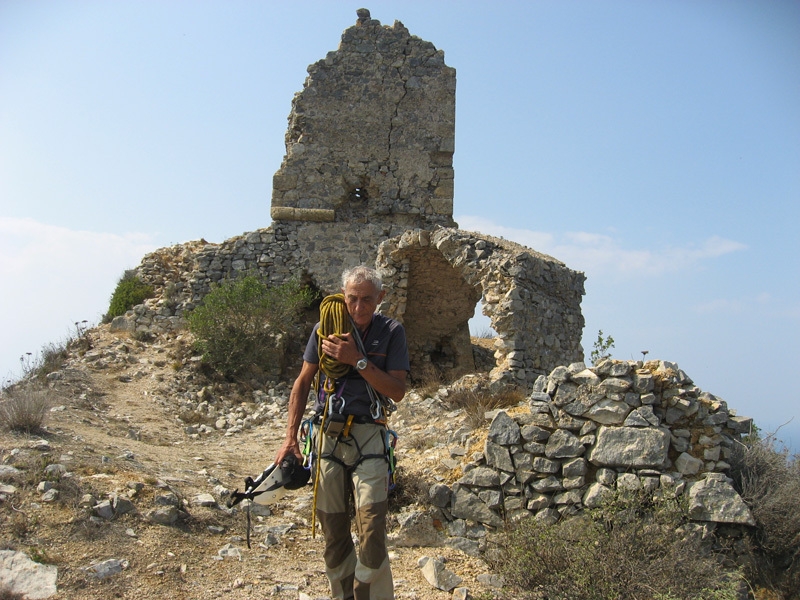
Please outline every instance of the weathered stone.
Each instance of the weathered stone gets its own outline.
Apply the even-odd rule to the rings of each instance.
[[[128,561],[117,559],[109,559],[84,568],[85,571],[96,578],[102,580],[122,572],[128,565]]]
[[[32,561],[25,553],[8,550],[0,550],[0,588],[8,594],[31,599],[49,598],[57,593],[57,567],[53,565],[47,565]]]
[[[599,466],[626,467],[640,468],[645,467],[658,467],[664,464],[667,458],[667,453],[669,442],[669,433],[661,429],[624,427],[600,427],[598,430],[596,444],[588,451],[587,458],[592,464]]]
[[[111,520],[114,516],[114,512],[112,504],[109,500],[105,500],[96,504],[93,508],[93,513],[97,516],[107,520]]]
[[[657,427],[660,425],[660,421],[653,411],[652,406],[642,406],[631,412],[626,418],[624,422],[624,426],[629,427]]]
[[[534,457],[532,463],[532,468],[539,473],[546,473],[553,474],[558,473],[561,469],[561,462],[542,457]]]
[[[722,523],[737,523],[755,526],[755,522],[748,507],[724,476],[720,474],[708,474],[705,479],[689,484],[686,492],[689,499],[689,513],[692,519]]]
[[[591,509],[600,507],[606,500],[611,498],[614,493],[612,489],[600,483],[592,483],[587,489],[582,498],[583,505]]]
[[[428,583],[437,589],[448,592],[459,586],[462,583],[463,579],[447,569],[442,561],[434,558],[424,557],[419,562],[422,573]]]
[[[549,438],[545,450],[545,455],[549,458],[573,458],[579,456],[585,452],[585,448],[578,438],[569,432],[564,430],[556,430]]]
[[[121,495],[115,495],[112,499],[112,506],[114,510],[115,514],[120,515],[127,514],[135,511],[135,506],[131,500],[127,496]]]
[[[484,452],[487,464],[490,466],[506,472],[514,472],[514,467],[509,450],[505,447],[494,443],[487,439],[484,448]]]
[[[20,470],[10,465],[0,464],[0,480],[6,480],[13,477],[21,472]]]
[[[200,493],[195,496],[192,500],[192,504],[196,506],[211,507],[216,507],[217,505],[216,499],[211,494],[207,493]]]
[[[148,520],[160,525],[170,526],[176,524],[178,517],[178,509],[174,506],[170,506],[151,510],[147,515]]]
[[[451,501],[451,490],[447,485],[439,483],[434,483],[429,490],[429,497],[433,505],[441,508],[448,507]],[[499,475],[497,479],[499,485]]]
[[[583,458],[575,458],[575,459],[564,461],[562,468],[562,475],[565,477],[579,477],[585,475],[587,471],[587,461]]]
[[[430,515],[423,511],[418,510],[402,511],[398,516],[399,528],[389,535],[389,539],[394,546],[401,547],[433,547],[441,545],[442,541],[442,536],[433,525]]]
[[[623,393],[630,389],[632,385],[632,381],[630,379],[621,377],[610,377],[602,382],[599,387],[603,389],[607,392],[616,393]]]
[[[478,496],[471,492],[465,487],[461,486],[453,493],[453,502],[451,508],[452,515],[457,518],[467,519],[490,525],[494,527],[500,527],[503,523],[502,519],[485,504]]]
[[[520,426],[504,411],[499,411],[491,422],[487,436],[489,440],[500,445],[511,445],[518,444],[521,439]]]
[[[535,481],[530,484],[530,488],[535,492],[540,493],[545,493],[559,491],[563,489],[561,481],[557,478],[551,475]]]
[[[631,407],[623,401],[615,401],[605,398],[589,408],[583,415],[585,417],[595,422],[607,425],[611,425],[622,424],[630,411]]]
[[[546,442],[550,435],[550,431],[535,425],[529,424],[521,427],[521,433],[522,439],[526,442]]]
[[[581,371],[572,375],[571,376],[571,380],[575,383],[579,385],[586,385],[591,386],[598,385],[601,380],[599,376],[589,369],[585,369]]]
[[[682,475],[696,475],[703,467],[703,461],[697,458],[692,456],[686,452],[683,452],[675,461],[675,466]]]

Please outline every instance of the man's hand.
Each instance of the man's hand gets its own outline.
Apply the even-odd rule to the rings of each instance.
[[[322,349],[325,354],[337,360],[341,363],[355,366],[356,362],[364,356],[361,354],[351,332],[340,336],[336,335],[330,335],[325,339],[322,340]]]

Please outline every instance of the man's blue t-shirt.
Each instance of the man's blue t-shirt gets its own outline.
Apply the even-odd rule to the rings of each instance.
[[[362,338],[368,360],[384,371],[400,370],[408,371],[410,367],[404,327],[395,320],[380,314],[376,313]],[[332,408],[334,412],[359,416],[369,416],[371,402],[366,382],[356,368],[351,368],[348,374],[338,379],[336,387],[336,396],[344,399],[344,409],[341,411],[341,400],[337,400]],[[318,335],[319,323],[317,323],[312,332],[303,355],[303,361],[314,364],[319,364],[318,345]],[[324,410],[324,398],[318,393],[314,408],[318,414]],[[320,373],[320,387],[325,382],[324,373]],[[353,335],[359,335],[354,329]]]

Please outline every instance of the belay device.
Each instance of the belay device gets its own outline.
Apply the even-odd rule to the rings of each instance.
[[[256,479],[245,477],[245,492],[240,492],[236,488],[227,503],[227,508],[231,508],[244,500],[248,500],[260,505],[267,505],[282,497],[285,491],[299,489],[308,484],[311,472],[302,466],[294,454],[289,454],[280,464],[274,463],[267,468]],[[250,549],[250,514],[248,503],[247,510],[247,544]]]

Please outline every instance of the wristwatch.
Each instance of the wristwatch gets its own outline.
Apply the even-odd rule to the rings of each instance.
[[[366,357],[365,357],[357,361],[357,362],[355,366],[358,371],[362,371],[367,368],[368,362]]]

